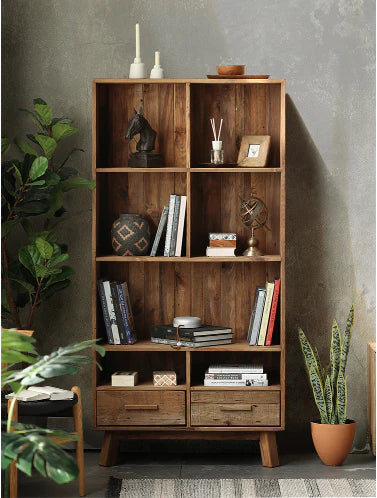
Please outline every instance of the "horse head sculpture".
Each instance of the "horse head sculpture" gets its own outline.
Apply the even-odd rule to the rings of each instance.
[[[134,136],[140,133],[140,138],[136,146],[137,151],[150,152],[154,149],[156,136],[157,134],[152,128],[147,120],[143,114],[143,107],[141,106],[138,114],[135,108],[129,123],[125,138],[130,141]]]

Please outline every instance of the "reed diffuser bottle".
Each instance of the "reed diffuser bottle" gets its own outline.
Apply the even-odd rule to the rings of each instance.
[[[223,164],[224,162],[224,151],[222,148],[222,141],[220,140],[222,124],[223,123],[223,119],[221,119],[218,134],[216,134],[216,130],[214,118],[211,118],[210,120],[213,132],[214,138],[212,142],[211,159],[211,164]]]

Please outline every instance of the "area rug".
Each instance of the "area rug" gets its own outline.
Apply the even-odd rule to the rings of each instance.
[[[243,498],[266,497],[340,497],[344,498],[353,497],[376,497],[376,481],[371,479],[262,479],[121,479],[110,477],[106,498]]]

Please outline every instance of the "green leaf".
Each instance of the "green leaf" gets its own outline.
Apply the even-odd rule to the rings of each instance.
[[[27,154],[38,157],[38,154],[28,143],[21,139],[17,138],[15,138],[14,143],[15,143],[22,154]]]
[[[72,268],[68,266],[64,266],[60,267],[61,271],[57,274],[52,275],[50,279],[46,282],[46,287],[48,287],[52,285],[65,280],[75,274],[75,270]]]
[[[63,137],[67,137],[72,135],[76,133],[79,129],[72,127],[67,124],[59,123],[52,125],[52,135],[56,142],[59,142]]]
[[[14,363],[20,361],[16,357],[16,361],[14,361],[14,355],[26,353],[30,354],[29,358],[32,359],[32,356],[37,356],[37,352],[35,349],[33,344],[36,342],[34,338],[20,334],[10,329],[3,329],[1,333],[1,359],[2,363]]]
[[[330,363],[331,385],[334,390],[337,379],[339,371],[341,351],[341,340],[339,328],[336,320],[333,320],[332,329],[332,335],[330,351]]]
[[[62,180],[61,185],[63,192],[65,192],[75,188],[87,188],[91,190],[93,190],[94,189],[96,184],[95,180],[89,180],[82,178],[78,177],[74,177],[63,181]]]
[[[42,132],[44,132],[44,128],[42,124],[36,115],[32,112],[28,110],[23,108],[19,108],[18,110],[22,112],[24,112],[28,114],[33,120],[37,125]]]
[[[49,126],[51,124],[52,118],[52,111],[50,107],[48,105],[39,103],[35,103],[34,106],[34,110],[38,116],[39,116],[41,121],[45,126]]]
[[[28,186],[41,186],[46,184],[45,180],[39,180],[29,183],[28,182]]]
[[[332,414],[333,410],[333,399],[332,388],[332,384],[331,380],[329,376],[327,376],[325,382],[325,400],[327,415],[328,420],[330,421],[331,419]]]
[[[11,280],[17,283],[27,290],[29,294],[30,295],[34,293],[35,291],[35,289],[33,285],[28,282],[19,279],[13,278],[11,278]]]
[[[69,256],[67,253],[63,253],[52,259],[49,266],[54,266],[62,262],[63,262],[69,258]]]
[[[49,209],[47,213],[47,217],[51,218],[54,217],[55,213],[62,207],[63,203],[63,196],[62,191],[59,189],[50,195],[49,202]]]
[[[37,277],[36,265],[43,265],[44,261],[37,247],[33,244],[29,244],[20,248],[18,254],[20,263],[27,269],[28,269],[33,276]]]
[[[346,423],[346,419],[347,397],[347,391],[346,380],[342,372],[340,372],[337,381],[337,402],[336,409],[338,417],[338,424],[342,424]]]
[[[59,274],[62,272],[61,268],[50,268],[43,265],[37,264],[35,266],[36,276],[39,277],[46,278],[55,275]]]
[[[57,144],[55,140],[51,137],[39,134],[34,134],[35,139],[36,139],[43,150],[45,155],[46,156],[48,160],[50,160],[56,148]]]
[[[47,105],[47,104],[43,99],[39,98],[35,98],[34,100],[33,98],[33,105],[39,104],[43,105]]]
[[[21,215],[36,215],[44,213],[48,210],[48,202],[43,200],[39,201],[37,201],[23,202],[16,207],[14,211],[18,214]]]
[[[1,237],[3,238],[7,236],[9,234],[13,227],[20,223],[20,219],[14,219],[12,220],[6,221],[2,223],[1,228]]]
[[[48,166],[48,161],[46,157],[40,156],[34,160],[30,169],[29,175],[31,180],[33,181],[40,177],[40,176],[44,175],[47,170]]]
[[[343,337],[341,355],[341,361],[340,370],[344,377],[345,373],[345,370],[347,362],[348,355],[352,334],[352,328],[354,320],[354,306],[352,305],[347,319],[346,328],[344,332]]]
[[[10,146],[10,141],[8,137],[2,137],[1,140],[1,154],[5,154],[9,148]]]
[[[53,118],[52,123],[53,125],[57,123],[72,124],[73,120],[67,117],[62,117],[60,118]]]
[[[47,241],[42,238],[38,237],[35,241],[35,243],[42,257],[47,260],[51,258],[53,253],[53,246],[48,243]]]
[[[309,374],[312,367],[314,367],[319,373],[320,369],[320,365],[317,364],[316,355],[315,355],[311,346],[305,334],[301,328],[299,328],[299,338],[301,347],[304,357],[308,372]]]
[[[327,415],[326,405],[324,392],[323,388],[318,371],[314,365],[312,365],[309,372],[309,375],[312,388],[314,399],[320,414],[321,419],[321,423],[329,423]]]

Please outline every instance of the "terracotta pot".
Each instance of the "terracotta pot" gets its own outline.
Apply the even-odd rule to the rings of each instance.
[[[340,465],[344,462],[348,455],[353,443],[356,427],[356,423],[350,419],[344,424],[320,424],[322,423],[311,422],[311,430],[313,442],[318,455],[323,463],[330,466],[335,466]]]

